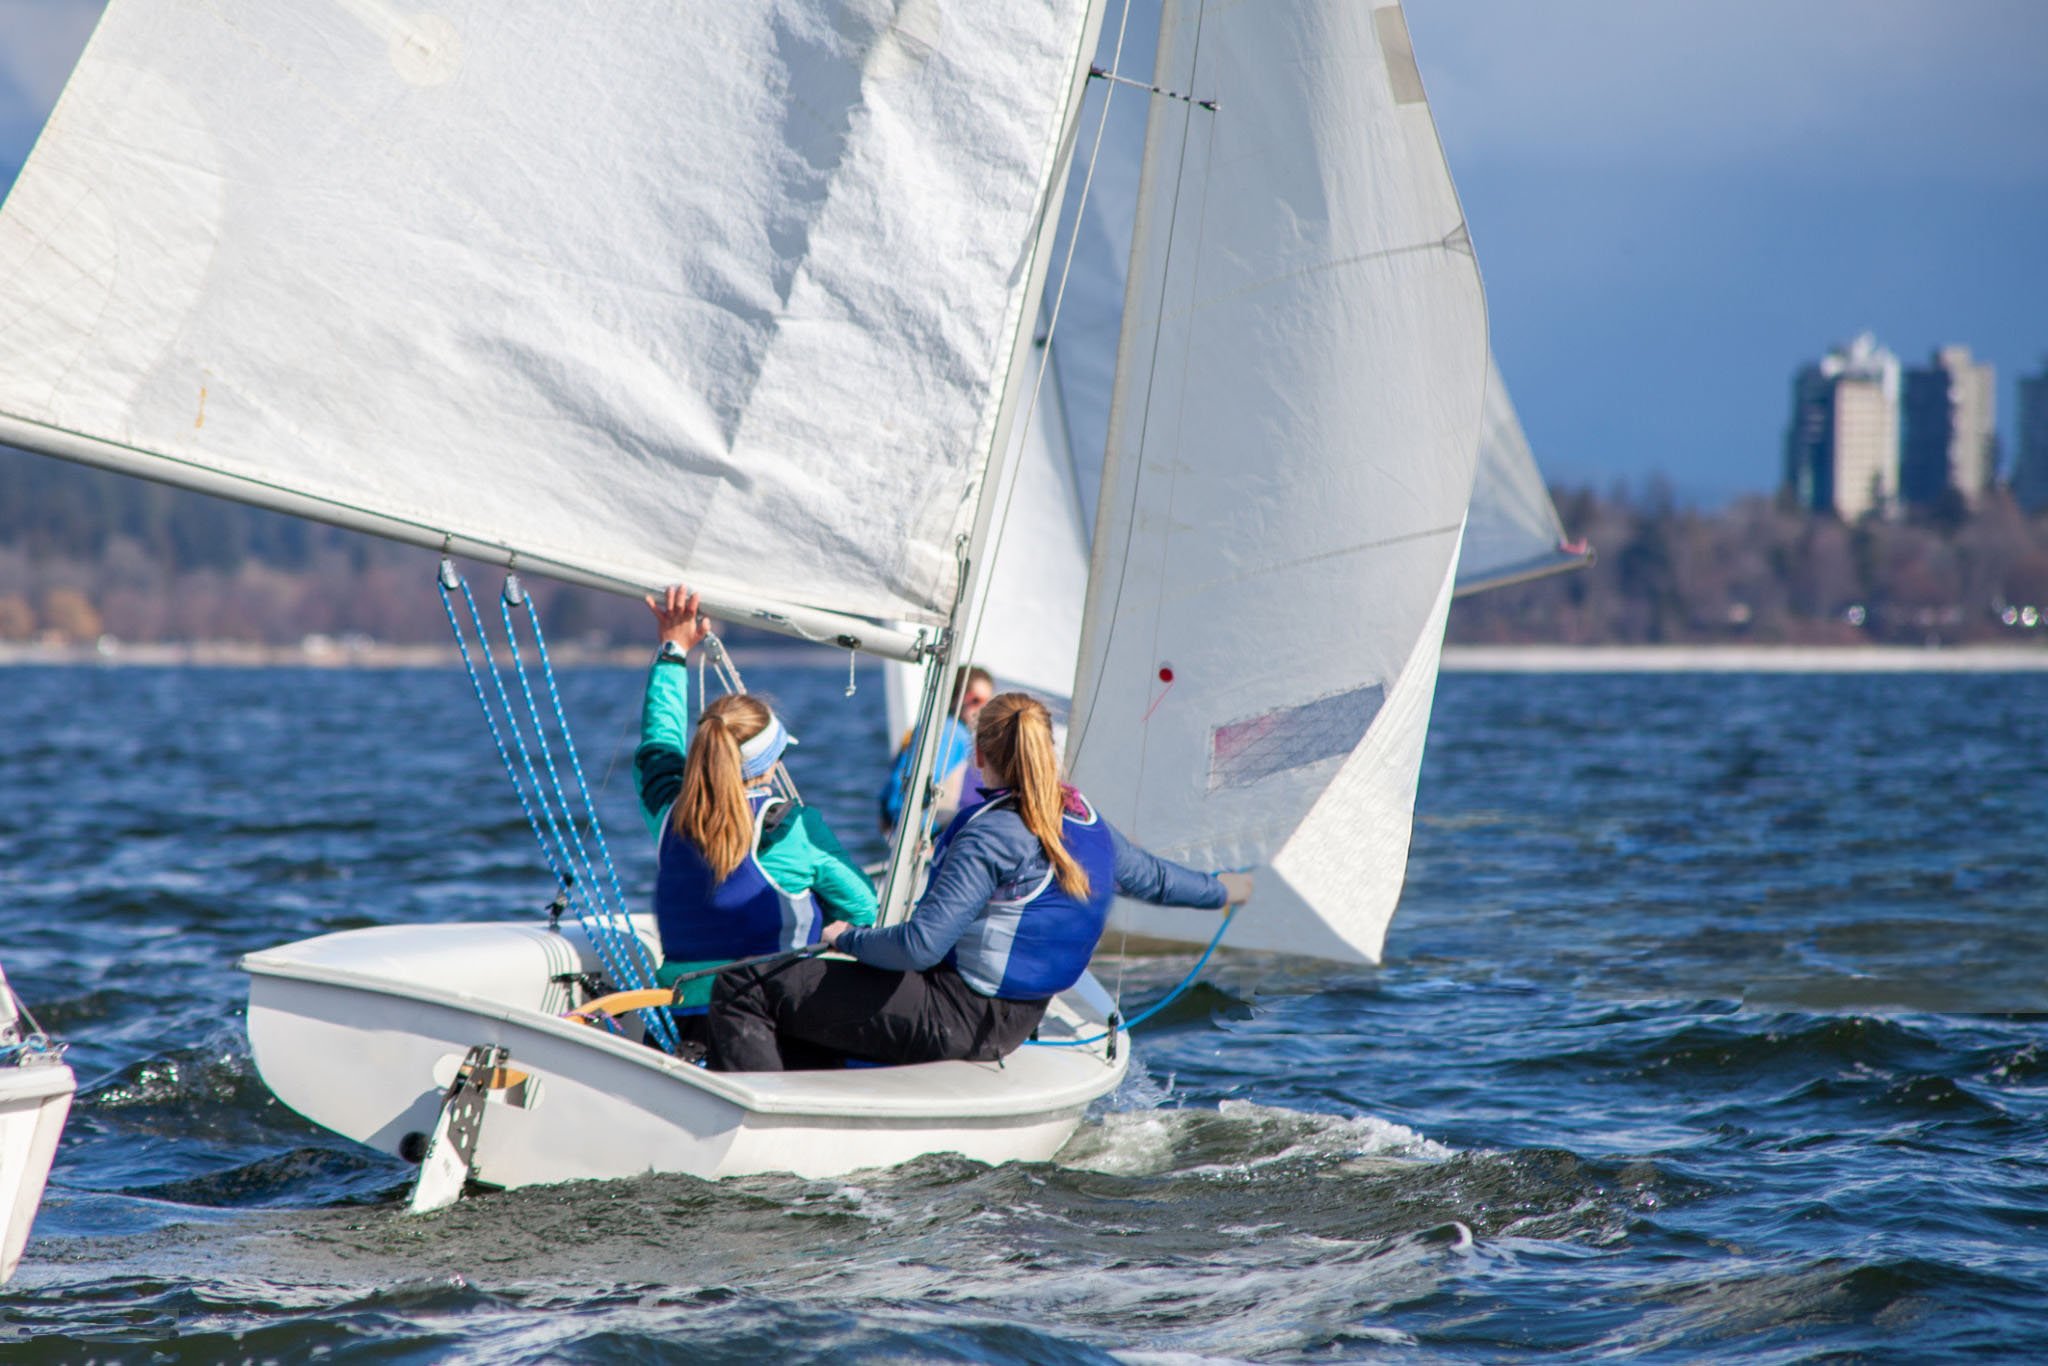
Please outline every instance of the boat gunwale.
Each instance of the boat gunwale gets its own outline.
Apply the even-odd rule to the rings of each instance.
[[[44,1100],[61,1095],[75,1095],[77,1087],[76,1074],[68,1063],[53,1059],[0,1067],[0,1106],[26,1100]]]
[[[1128,1068],[1128,1051],[1112,1062],[1099,1044],[1059,1048],[1056,1052],[1100,1063],[1101,1073],[1083,1073],[1084,1080],[1038,1090],[1028,1101],[1004,1106],[999,1096],[970,1098],[954,1094],[935,1102],[914,1097],[879,1097],[854,1090],[881,1068],[760,1074],[722,1073],[689,1064],[614,1033],[531,1008],[515,1006],[457,990],[439,989],[349,969],[269,957],[276,949],[245,954],[236,965],[249,975],[371,993],[481,1016],[581,1046],[597,1048],[618,1059],[697,1088],[755,1115],[849,1118],[976,1120],[1024,1118],[1080,1108],[1114,1088]],[[1014,1074],[1005,1064],[960,1061],[893,1065],[886,1070],[898,1076],[911,1069],[972,1069],[976,1072]],[[734,1078],[743,1076],[773,1077],[777,1089],[798,1093],[780,1095]]]

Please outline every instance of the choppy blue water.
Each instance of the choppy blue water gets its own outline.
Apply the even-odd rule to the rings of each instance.
[[[2041,863],[2048,783],[2039,755],[2048,676],[1447,677],[1438,696],[1408,891],[1380,971],[1223,961],[1137,1040],[1138,1078],[1053,1164],[988,1168],[945,1157],[840,1181],[651,1179],[486,1195],[424,1220],[398,1213],[408,1170],[310,1126],[271,1101],[247,1060],[237,954],[312,933],[385,921],[537,912],[546,882],[460,673],[13,669],[0,679],[0,957],[51,1028],[69,1037],[82,1088],[27,1263],[0,1297],[0,1359],[489,1361],[780,1360],[1507,1360],[1546,1355],[1775,1359],[2048,1353],[2048,874]],[[806,793],[864,836],[882,726],[828,671],[758,671],[802,734]],[[618,848],[642,848],[625,775],[638,675],[592,669],[563,682]],[[1125,995],[1141,1006],[1185,971],[1187,959],[1131,963]]]

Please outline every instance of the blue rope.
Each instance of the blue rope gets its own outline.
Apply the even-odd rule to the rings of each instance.
[[[532,812],[532,803],[526,802],[526,785],[518,780],[518,770],[512,767],[512,752],[506,749],[506,738],[498,729],[498,715],[492,711],[492,703],[483,694],[483,680],[477,677],[477,664],[469,655],[469,637],[463,634],[463,624],[455,614],[455,600],[449,597],[449,584],[440,583],[440,606],[449,613],[449,631],[455,632],[455,646],[463,652],[463,668],[469,672],[469,684],[477,693],[477,707],[483,708],[483,723],[492,727],[492,743],[498,746],[498,756],[506,768],[506,778],[512,782],[512,793],[518,797],[518,808],[526,814],[526,823],[532,827],[532,837],[541,842],[541,858],[547,859],[547,869],[555,875],[555,885],[567,892],[569,881],[555,862],[555,853],[547,844],[547,838],[541,829],[541,817]],[[478,633],[477,645],[489,652],[489,643]],[[478,605],[472,599],[468,608],[474,615]],[[469,584],[463,584],[463,596],[469,596]],[[498,670],[494,668],[491,678],[498,679]],[[524,751],[524,741],[520,741],[520,750]],[[504,692],[504,684],[500,684],[499,692]]]
[[[1151,1018],[1180,996],[1191,986],[1218,946],[1233,916],[1227,912],[1218,929],[1198,960],[1183,979],[1162,998],[1137,1016],[1125,1022],[1121,1027],[1126,1034]],[[1090,1038],[1066,1040],[1027,1040],[1027,1046],[1056,1047],[1075,1047],[1095,1044],[1109,1038],[1118,1031],[1113,1028]]]
[[[507,637],[532,725],[562,811],[560,820],[548,798],[490,645],[481,615],[467,581],[445,564],[439,589],[469,677],[506,771],[547,864],[577,916],[608,974],[625,988],[643,988],[654,984],[653,966],[627,917],[604,901],[556,769],[507,610],[505,618]],[[547,826],[545,832],[517,772],[450,597],[451,581],[462,590],[476,634],[477,643]],[[640,1012],[649,1032],[672,1053],[679,1039],[665,1010],[651,1009]],[[583,778],[543,645],[541,656],[563,734],[580,785]],[[597,814],[584,784],[583,805],[603,847]],[[625,900],[607,850],[605,866],[621,908]],[[529,619],[539,628],[528,600]]]
[[[482,654],[535,798],[539,800],[554,847],[535,825],[544,856],[610,978],[625,987],[636,988],[654,985],[651,970],[628,953],[597,891],[592,867],[578,840],[572,845],[575,825],[558,781],[554,786],[562,817],[557,819],[556,804],[549,802],[525,735],[489,645],[487,629],[466,580],[457,575]],[[518,656],[516,637],[508,636],[527,706],[527,713],[552,775],[554,762]],[[647,1026],[658,1039],[668,1040],[672,1032],[665,1017]],[[511,777],[522,804],[526,805],[525,789],[514,773]],[[485,712],[497,737],[496,721],[486,701]],[[570,875],[564,879],[560,865],[569,865]],[[627,928],[628,942],[639,947]]]
[[[519,726],[500,672],[491,653],[483,620],[466,581],[458,576],[457,581],[463,592],[477,634],[479,649],[483,655],[509,726],[532,785],[534,796],[542,801],[542,808],[557,849],[551,853],[549,841],[529,815],[545,857],[581,921],[589,928],[588,903],[588,868],[581,882],[573,875],[564,878],[555,860],[555,852],[559,852],[563,863],[572,863],[569,842],[563,837],[552,805],[548,804],[522,730]],[[615,962],[607,951],[610,946],[593,936],[593,942],[607,971],[630,986],[641,985],[627,979],[621,971],[631,965]],[[503,756],[504,750],[494,717],[471,664],[472,680]],[[507,758],[508,771],[523,808],[527,806],[525,790]],[[470,662],[465,645],[464,654],[466,665]],[[462,639],[458,626],[458,642]]]
[[[531,597],[518,588],[515,576],[507,575],[508,593],[501,595],[501,613],[514,668],[554,793],[586,880],[583,889],[597,914],[586,917],[579,908],[579,919],[614,977],[628,988],[645,988],[655,985],[655,965],[631,925],[620,885],[569,729]],[[531,686],[511,612],[510,593],[517,592],[524,605],[529,626],[533,630],[544,679],[555,710],[557,726],[576,781],[589,829],[602,855],[615,902],[607,900],[594,876],[594,866],[563,785]],[[645,1025],[669,1054],[674,1052],[680,1040],[666,1009],[647,1009],[639,1012]]]
[[[449,596],[449,585],[444,578],[440,584],[442,600],[465,665],[494,742],[520,804],[537,839],[546,862],[559,887],[567,894],[574,883],[573,876],[564,874],[548,837],[528,800],[526,786],[520,781],[494,712],[485,693],[465,635]],[[465,579],[457,578],[477,633],[478,649],[483,655],[520,754],[532,782],[536,797],[541,795],[538,777],[491,652],[483,622]],[[552,807],[542,807],[557,842],[560,838]]]
[[[614,901],[614,913],[633,948],[635,956],[652,983],[654,965],[637,935],[632,932],[626,900],[577,751],[571,737],[565,709],[560,698],[541,626],[531,598],[522,592],[521,597],[542,667],[542,673],[587,819],[588,827],[601,857]],[[500,601],[515,658],[518,654],[517,637],[513,634],[510,604]],[[526,693],[529,709],[533,706],[530,688]],[[527,686],[523,670],[521,676],[522,688]]]

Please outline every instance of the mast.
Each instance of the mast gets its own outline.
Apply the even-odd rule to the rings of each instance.
[[[953,677],[968,643],[966,636],[992,579],[992,567],[984,550],[1015,471],[1012,430],[1020,408],[1028,413],[1040,369],[1033,333],[1050,268],[1079,117],[1107,0],[1090,0],[1080,37],[1073,51],[1065,113],[1054,136],[1053,171],[1047,179],[1030,248],[1028,284],[1009,321],[1011,338],[1001,400],[987,441],[985,470],[976,493],[973,526],[960,547],[960,584],[944,629],[928,648],[916,732],[903,809],[894,835],[877,923],[892,924],[906,916],[917,889],[919,867],[926,856],[924,832],[939,744],[945,732],[943,709],[950,704]]]

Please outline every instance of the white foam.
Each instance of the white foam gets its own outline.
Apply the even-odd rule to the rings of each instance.
[[[1226,1099],[1214,1111],[1191,1109],[1112,1110],[1083,1126],[1055,1159],[1063,1166],[1110,1175],[1156,1175],[1176,1170],[1182,1145],[1196,1141],[1213,1150],[1219,1124],[1242,1157],[1228,1162],[1207,1162],[1187,1167],[1181,1174],[1195,1176],[1240,1172],[1300,1158],[1330,1158],[1342,1160],[1442,1161],[1455,1152],[1407,1127],[1369,1115],[1347,1116],[1303,1112]]]

